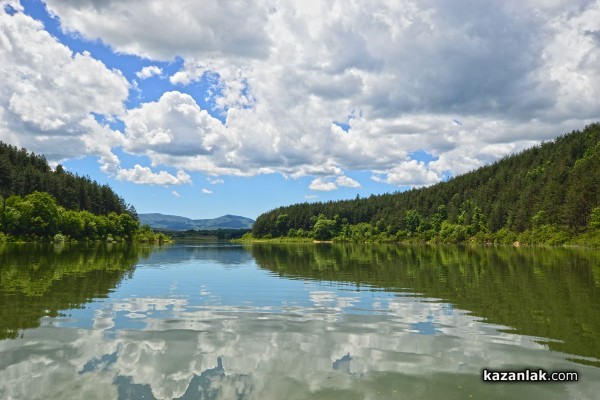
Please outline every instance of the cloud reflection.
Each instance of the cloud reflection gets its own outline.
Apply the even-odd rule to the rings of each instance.
[[[485,386],[478,387],[481,367],[497,368],[509,365],[533,365],[547,368],[567,365],[558,354],[545,351],[535,338],[502,332],[502,327],[486,324],[465,312],[450,308],[447,304],[409,297],[380,297],[373,300],[379,311],[369,315],[352,311],[361,298],[341,292],[317,291],[308,292],[309,301],[304,305],[264,306],[190,305],[186,299],[149,297],[117,299],[95,313],[93,330],[46,326],[28,331],[25,342],[0,341],[0,396],[8,398],[58,398],[70,393],[85,393],[87,398],[222,399],[279,399],[292,392],[303,398],[330,391],[349,391],[362,398],[373,398],[380,390],[397,391],[423,390],[432,394],[435,390],[427,387],[429,380],[452,376],[459,381],[468,381],[472,391],[484,393]],[[127,318],[143,323],[142,330],[128,330]],[[586,386],[579,387],[573,398],[585,398]],[[600,378],[598,370],[590,369],[585,372]],[[544,384],[532,393],[541,395]],[[564,385],[565,390],[572,391],[574,386]],[[382,376],[394,377],[381,383]],[[521,385],[511,386],[519,393]]]

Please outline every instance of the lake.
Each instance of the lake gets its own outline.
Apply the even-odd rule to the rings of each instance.
[[[600,252],[587,249],[329,244],[258,244],[200,243],[159,247],[112,245],[80,246],[0,245],[0,399],[295,399],[597,399],[600,392]],[[513,383],[482,382],[482,370],[577,371],[579,382]]]

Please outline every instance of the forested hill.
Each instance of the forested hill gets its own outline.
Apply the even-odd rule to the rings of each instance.
[[[372,196],[368,198],[322,203],[303,203],[275,209],[258,217],[253,228],[253,237],[304,236],[319,239],[339,238],[349,240],[362,240],[374,237],[403,240],[413,238],[423,241],[464,241],[474,237],[487,241],[502,238],[506,241],[519,239],[529,242],[564,243],[583,233],[600,228],[600,122],[586,127],[583,131],[575,131],[498,161],[447,181],[428,187],[397,193]]]
[[[252,228],[253,220],[249,218],[232,215],[226,215],[211,219],[198,219],[194,220],[189,218],[178,216],[155,213],[139,214],[140,223],[149,225],[152,229],[160,229],[174,231],[197,230],[237,229],[248,229]]]
[[[113,211],[118,214],[129,213],[134,219],[138,218],[133,206],[127,205],[124,200],[119,196],[107,185],[101,185],[87,177],[79,176],[66,171],[59,164],[54,172],[51,168],[43,155],[37,155],[10,145],[0,142],[0,195],[6,198],[12,195],[25,196],[36,191],[49,193],[56,199],[59,205],[69,210],[88,211],[97,215],[106,215]]]

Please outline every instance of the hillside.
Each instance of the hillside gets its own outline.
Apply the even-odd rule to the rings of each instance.
[[[147,225],[154,229],[169,230],[175,231],[196,230],[236,229],[251,229],[255,221],[245,217],[230,215],[226,215],[212,219],[198,219],[196,220],[184,217],[171,215],[167,215],[156,213],[151,213],[147,214],[139,214],[140,224]]]
[[[59,205],[69,210],[88,211],[97,215],[106,215],[112,212],[119,214],[128,213],[136,220],[137,215],[133,206],[129,205],[107,185],[101,185],[87,177],[79,176],[66,171],[60,164],[53,171],[43,155],[37,155],[26,150],[0,142],[0,195],[5,198],[14,195],[23,197],[37,191],[48,193],[55,198]]]
[[[141,229],[135,208],[128,204],[107,185],[101,185],[87,177],[82,177],[68,172],[59,164],[53,171],[43,155],[38,155],[0,142],[0,243],[16,241],[46,241],[51,240],[57,243],[68,241],[99,241],[116,242],[127,241],[150,242],[163,242],[171,240],[162,233],[157,234],[146,228]]]
[[[296,236],[311,237],[322,240],[336,238],[343,240],[401,240],[456,242],[467,241],[474,237],[478,240],[507,242],[518,239],[528,243],[543,243],[556,244],[570,242],[576,237],[587,234],[595,241],[598,235],[589,233],[600,228],[600,123],[588,125],[583,131],[575,131],[468,173],[430,187],[401,192],[333,202],[305,203],[278,208],[259,216],[253,228],[254,237]]]

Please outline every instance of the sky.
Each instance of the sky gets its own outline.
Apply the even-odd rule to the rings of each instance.
[[[216,1],[194,0],[0,0],[0,140],[46,156],[50,163],[109,185],[140,213],[157,212],[205,219],[231,213],[252,218],[281,205],[362,197],[434,184],[600,120],[600,1],[574,0],[507,0],[497,1],[393,0],[256,0]]]

